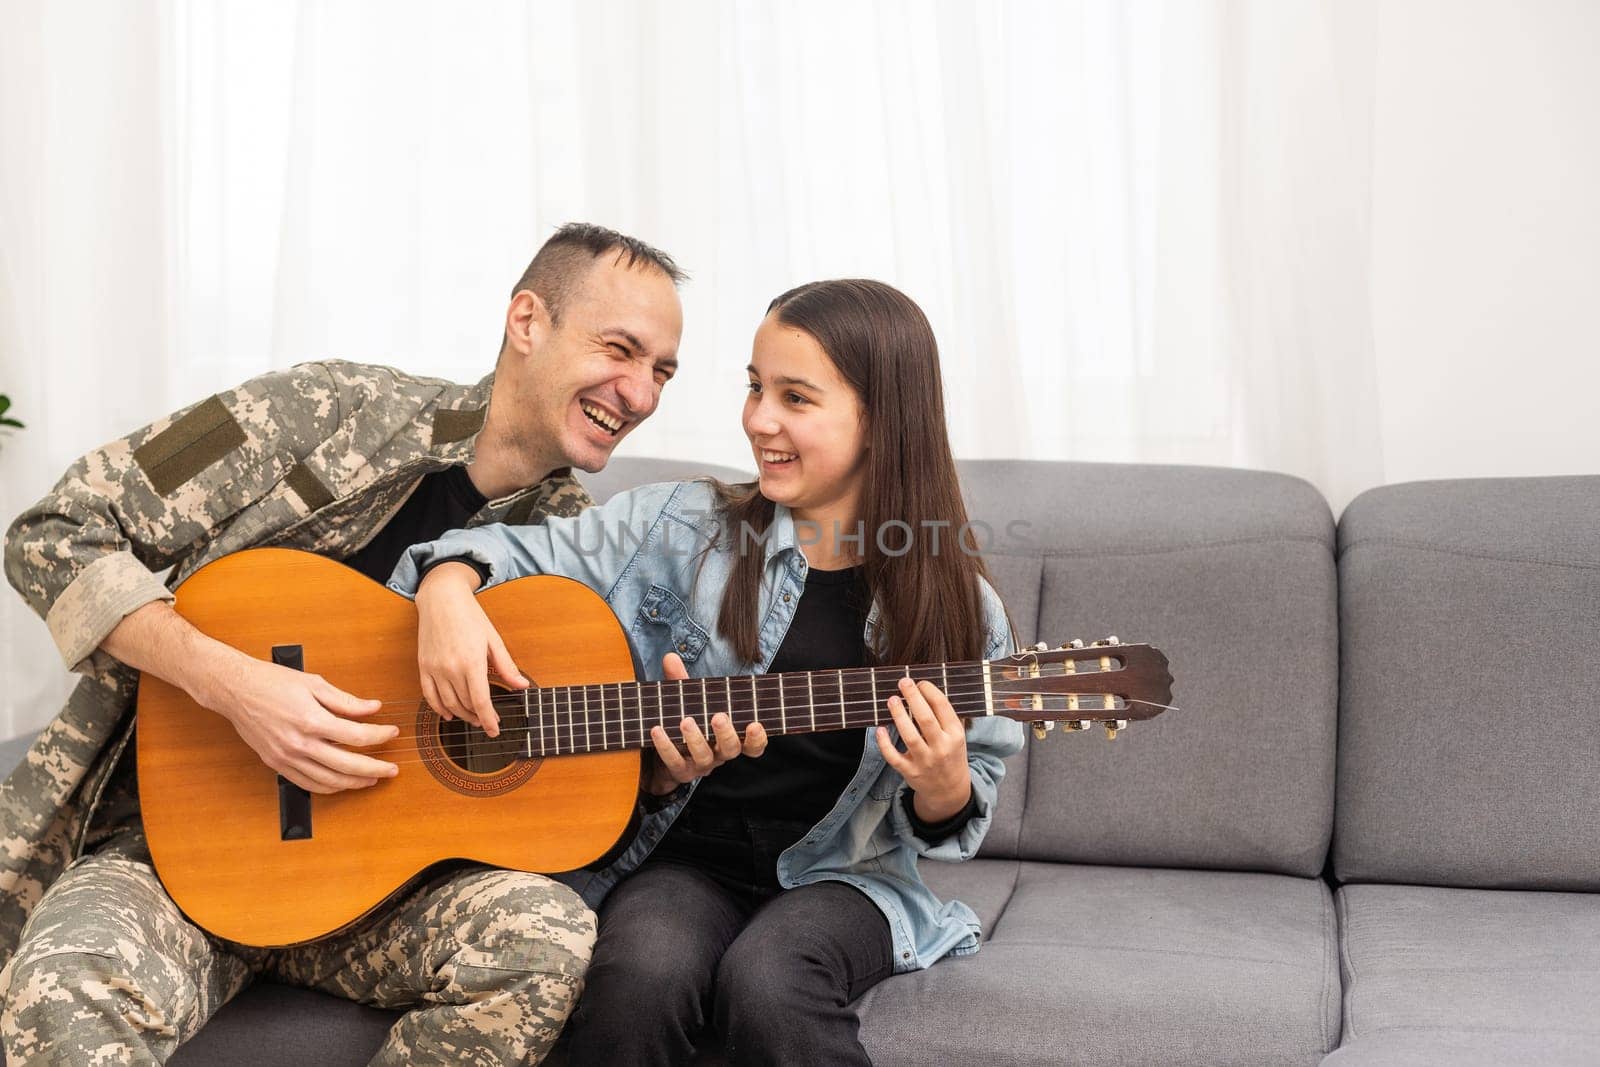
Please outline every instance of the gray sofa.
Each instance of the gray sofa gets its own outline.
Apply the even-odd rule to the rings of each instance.
[[[863,1039],[879,1064],[1319,1064],[1600,1063],[1600,639],[1600,477],[1416,483],[1371,491],[1352,503],[1337,526],[1316,490],[1286,475],[1204,468],[986,461],[961,464],[972,514],[997,531],[987,558],[1024,642],[1116,636],[1158,644],[1172,659],[1177,710],[1118,738],[1053,734],[1014,760],[982,858],[964,865],[926,864],[929,884],[974,906],[986,925],[983,951],[883,983],[860,1002]],[[394,1016],[305,992],[261,985],[227,1006],[174,1063],[363,1063]],[[623,460],[590,481],[596,494],[694,472],[668,461]]]

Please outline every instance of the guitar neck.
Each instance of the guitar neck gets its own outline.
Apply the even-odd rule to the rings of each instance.
[[[886,703],[904,677],[933,682],[945,693],[958,716],[990,715],[993,704],[988,661],[891,667],[870,667],[648,682],[624,682],[546,688],[496,694],[494,703],[503,723],[498,744],[505,754],[527,758],[652,747],[650,730],[659,724],[673,741],[681,743],[680,721],[692,718],[708,736],[713,716],[726,712],[737,732],[758,721],[770,736],[864,728],[893,722]]]

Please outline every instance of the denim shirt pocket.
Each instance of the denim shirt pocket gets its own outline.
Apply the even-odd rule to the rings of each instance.
[[[661,656],[669,652],[677,652],[686,665],[693,664],[705,650],[709,635],[692,617],[681,599],[670,590],[658,585],[653,585],[642,601],[632,629],[632,638],[635,649],[647,664],[658,663]]]

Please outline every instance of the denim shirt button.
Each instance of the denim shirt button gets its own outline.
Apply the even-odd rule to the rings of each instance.
[[[782,601],[786,604],[791,602],[791,595],[788,593],[784,593],[782,597]]]

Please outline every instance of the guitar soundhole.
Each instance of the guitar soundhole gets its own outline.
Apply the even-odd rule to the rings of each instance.
[[[533,776],[542,760],[526,758],[529,723],[522,709],[502,708],[499,736],[491,737],[478,727],[459,719],[444,720],[425,703],[418,710],[417,731],[419,753],[434,778],[453,791],[471,796],[494,796],[513,790]]]

